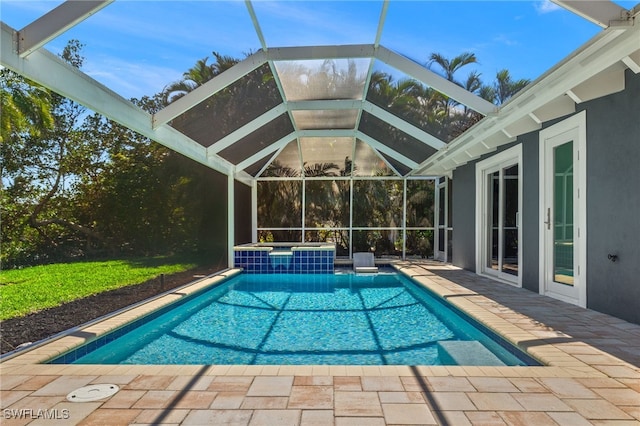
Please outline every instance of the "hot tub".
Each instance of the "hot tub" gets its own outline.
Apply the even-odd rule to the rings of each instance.
[[[242,245],[234,247],[234,267],[244,268],[244,273],[273,273],[306,274],[310,273],[321,274],[334,273],[335,245],[328,243],[283,243],[255,243]]]

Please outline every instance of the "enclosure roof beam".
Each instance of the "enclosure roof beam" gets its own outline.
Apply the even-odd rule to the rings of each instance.
[[[395,150],[383,144],[374,138],[360,131],[356,131],[356,137],[369,145],[377,151],[384,153],[398,161],[411,169],[418,167],[418,163],[401,154]]]
[[[288,135],[271,144],[254,154],[244,160],[237,165],[236,166],[236,171],[241,171],[270,154],[279,150],[285,146],[296,138],[295,132],[293,132]]]
[[[462,150],[467,150],[476,145],[487,141],[499,133],[515,124],[525,116],[555,101],[559,94],[567,93],[576,87],[610,68],[614,64],[623,63],[626,58],[636,55],[640,44],[640,26],[634,26],[627,29],[619,28],[611,28],[598,34],[569,57],[562,61],[502,105],[498,113],[485,118],[476,124],[469,130],[452,141],[444,148],[421,163],[417,170],[412,171],[409,175],[431,174],[433,170],[438,169]],[[504,138],[506,142],[512,139]],[[489,144],[494,147],[499,145]]]
[[[355,100],[348,99],[344,100],[312,100],[290,101],[287,104],[290,110],[345,110],[360,109],[362,106],[362,100]]]
[[[374,58],[375,49],[372,44],[361,44],[359,45],[343,45],[321,46],[304,46],[282,47],[270,48],[266,53],[267,59],[271,61],[287,61],[304,60],[329,59]]]
[[[374,43],[374,47],[377,48],[380,44],[380,42],[387,15],[389,3],[389,0],[384,0],[383,3],[379,20]]]
[[[576,14],[605,29],[611,26],[617,26],[632,25],[632,13],[629,11],[609,0],[595,0],[590,1],[580,0],[550,0],[554,3]]]
[[[422,82],[428,86],[466,106],[486,116],[497,111],[497,106],[468,91],[462,87],[444,78],[425,67],[380,45],[376,51],[375,57],[389,65]]]
[[[378,106],[368,101],[352,100],[318,100],[316,101],[295,101],[287,103],[289,110],[343,110],[362,109],[370,113],[378,118],[419,140],[429,146],[437,150],[447,145],[446,143],[410,123]]]
[[[206,148],[169,126],[152,127],[150,114],[130,102],[43,48],[33,51],[27,59],[21,57],[13,48],[12,36],[14,29],[2,22],[0,38],[0,64],[43,86],[100,114],[208,167],[227,175],[233,171],[233,165],[220,157],[207,156]]]
[[[258,38],[262,47],[263,51],[267,51],[267,46],[265,38],[261,28],[251,0],[245,0],[245,4],[252,21],[255,30]]]
[[[284,144],[286,145],[282,145],[279,149],[274,152],[270,154],[271,157],[262,167],[256,174],[255,176],[258,177],[262,175],[265,171],[271,164],[280,154],[286,147],[288,145]]]
[[[285,104],[279,104],[279,105],[266,112],[238,129],[229,134],[213,144],[208,149],[208,154],[216,154],[221,151],[237,142],[246,136],[272,121],[281,115],[287,112],[287,108]]]
[[[446,143],[408,122],[368,101],[364,101],[363,109],[394,127],[404,132],[431,147],[437,150],[446,146]]]
[[[113,2],[115,0],[97,0],[75,1],[68,0],[26,26],[17,32],[17,51],[21,57],[26,57],[35,50],[43,46],[48,42],[77,24]]]
[[[301,130],[297,132],[298,137],[302,138],[309,137],[335,138],[350,137],[352,138],[355,137],[355,129],[309,129],[307,130]]]

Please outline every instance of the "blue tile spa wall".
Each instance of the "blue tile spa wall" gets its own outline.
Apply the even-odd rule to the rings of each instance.
[[[271,248],[236,248],[234,255],[234,266],[243,268],[245,273],[252,273],[273,274],[277,273],[298,274],[332,274],[334,271],[335,249],[320,248],[316,249],[292,247],[290,251],[278,250],[274,250]]]

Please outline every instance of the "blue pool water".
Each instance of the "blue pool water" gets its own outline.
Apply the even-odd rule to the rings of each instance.
[[[526,365],[522,360],[407,278],[399,274],[357,275],[352,274],[268,275],[251,275],[241,274],[194,297],[186,297],[181,302],[133,324],[113,336],[108,336],[51,361],[55,363],[102,364],[286,364],[363,365],[449,365],[459,363],[481,365]],[[477,354],[469,361],[470,352]]]

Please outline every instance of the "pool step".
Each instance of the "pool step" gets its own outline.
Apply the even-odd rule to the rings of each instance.
[[[440,359],[444,365],[483,366],[503,366],[507,365],[486,348],[483,344],[478,341],[442,341],[437,343],[438,349],[438,354]]]

